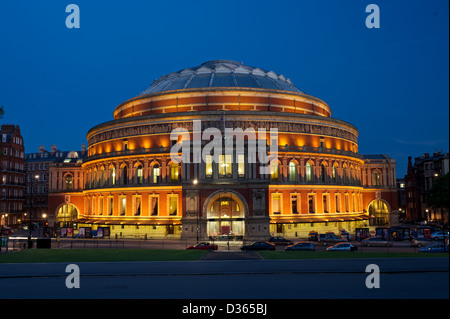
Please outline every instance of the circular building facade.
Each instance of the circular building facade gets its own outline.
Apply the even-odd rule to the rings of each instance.
[[[216,60],[168,74],[155,81],[143,93],[116,106],[113,120],[94,127],[87,134],[88,146],[87,155],[80,168],[83,174],[82,207],[77,206],[77,217],[73,219],[79,226],[110,227],[111,233],[120,236],[145,236],[149,238],[167,237],[193,239],[227,239],[266,240],[269,235],[306,236],[310,230],[353,230],[367,225],[369,218],[363,206],[362,166],[364,162],[358,151],[358,130],[351,124],[331,117],[331,109],[324,101],[304,93],[282,75],[229,60]],[[222,138],[215,140],[215,136],[220,133]]]

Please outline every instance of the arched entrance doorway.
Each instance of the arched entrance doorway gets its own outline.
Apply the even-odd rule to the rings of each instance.
[[[379,199],[377,199],[372,201],[369,205],[368,210],[370,218],[370,225],[373,226],[384,226],[389,224],[389,220],[390,210],[387,204],[383,201]]]
[[[62,205],[57,211],[56,220],[57,224],[61,227],[67,227],[72,228],[73,226],[73,221],[77,219],[78,217],[78,211],[76,207],[74,205],[65,203],[67,204]]]
[[[246,208],[245,200],[237,193],[230,191],[224,191],[214,194],[206,204],[207,232],[208,237],[215,240],[242,240],[245,232],[245,219],[247,207]]]

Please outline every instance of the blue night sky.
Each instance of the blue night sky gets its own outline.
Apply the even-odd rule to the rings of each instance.
[[[0,0],[0,103],[5,109],[4,123],[20,125],[27,152],[37,152],[40,144],[49,150],[52,143],[62,150],[80,149],[82,143],[86,143],[86,133],[93,126],[111,120],[114,108],[122,102],[137,95],[162,75],[214,59],[230,59],[285,75],[300,89],[327,102],[333,111],[332,116],[354,124],[359,129],[359,152],[365,154],[385,153],[397,160],[397,176],[402,177],[406,173],[407,157],[437,150],[449,151],[449,4],[448,0],[394,1],[369,0],[327,1],[260,0],[256,1],[132,1],[45,0],[40,1]],[[379,5],[381,13],[381,29],[367,29],[365,7],[371,3]],[[80,7],[80,29],[67,29],[65,7],[72,2]]]

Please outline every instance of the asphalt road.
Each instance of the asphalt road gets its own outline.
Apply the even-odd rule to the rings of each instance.
[[[80,271],[80,288],[66,288],[66,279],[69,274],[65,272],[67,264],[63,263],[47,264],[0,264],[0,299],[36,299],[73,299],[218,299],[380,299],[449,299],[449,258],[382,258],[376,259],[281,260],[209,260],[174,262],[127,262],[105,263],[78,263]],[[377,264],[380,270],[380,288],[366,288],[366,278],[371,274],[365,272],[367,264]]]

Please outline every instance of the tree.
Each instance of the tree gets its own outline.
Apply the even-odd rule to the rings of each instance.
[[[433,185],[431,189],[427,195],[427,204],[435,210],[440,210],[442,214],[444,210],[448,214],[450,203],[450,172],[444,175],[437,178],[433,181]]]

